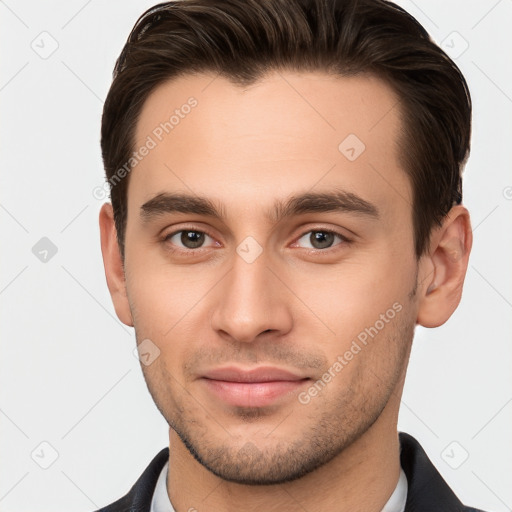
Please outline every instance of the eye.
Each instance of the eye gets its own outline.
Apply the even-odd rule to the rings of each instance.
[[[164,240],[180,248],[189,249],[195,249],[203,247],[204,243],[209,241],[210,243],[214,240],[210,236],[203,232],[194,230],[187,230],[181,230],[170,234],[166,236]]]
[[[300,238],[296,242],[297,245],[310,249],[322,250],[330,248],[343,242],[348,242],[347,238],[340,234],[332,231],[324,230],[314,230],[306,233]],[[334,243],[338,240],[338,243]]]

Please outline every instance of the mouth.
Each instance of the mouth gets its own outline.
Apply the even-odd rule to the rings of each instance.
[[[231,406],[246,407],[263,407],[290,396],[307,384],[311,379],[280,368],[267,366],[248,369],[243,369],[231,366],[213,369],[205,373],[200,380],[206,388],[208,393]]]

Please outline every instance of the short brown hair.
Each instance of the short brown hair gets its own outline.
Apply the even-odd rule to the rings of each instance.
[[[138,19],[115,65],[112,84],[104,105],[101,132],[101,145],[106,176],[109,183],[120,252],[124,260],[124,243],[127,213],[127,189],[130,175],[116,183],[112,181],[116,171],[129,161],[135,145],[134,137],[136,124],[145,100],[157,86],[170,79],[189,73],[214,72],[239,85],[250,85],[271,70],[323,71],[336,76],[351,76],[361,73],[371,73],[386,81],[399,97],[402,126],[399,142],[401,163],[411,181],[413,193],[413,219],[416,257],[420,257],[426,250],[432,226],[440,224],[453,205],[462,201],[462,170],[469,154],[471,129],[471,98],[465,79],[457,66],[431,39],[423,27],[409,14],[397,5],[384,0],[178,0],[159,4],[148,10]]]

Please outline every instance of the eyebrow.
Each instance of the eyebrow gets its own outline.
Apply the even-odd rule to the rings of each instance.
[[[285,201],[276,201],[271,209],[266,212],[266,218],[273,223],[277,223],[283,219],[298,215],[310,213],[324,213],[331,212],[350,213],[376,219],[380,218],[378,208],[373,204],[351,192],[337,190],[332,192],[316,193],[309,192],[294,196]],[[197,214],[222,220],[226,220],[225,209],[207,198],[194,195],[167,193],[161,193],[141,205],[140,213],[141,218],[146,223],[162,215],[173,213]]]

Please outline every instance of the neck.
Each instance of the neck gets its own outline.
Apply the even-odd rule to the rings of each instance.
[[[396,425],[397,409],[386,407],[377,421],[359,438],[329,462],[301,478],[291,482],[273,485],[251,486],[226,481],[214,475],[200,464],[191,454],[174,431],[170,428],[170,456],[167,486],[169,496],[177,512],[211,510],[226,512],[263,510],[268,511],[290,512],[298,510],[321,510],[343,512],[380,512],[396,487],[400,472],[399,443]]]

